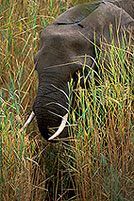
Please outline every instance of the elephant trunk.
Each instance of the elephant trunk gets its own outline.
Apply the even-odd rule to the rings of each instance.
[[[63,92],[56,91],[52,91],[52,89],[50,90],[51,92],[45,94],[41,94],[41,91],[45,91],[43,90],[40,91],[40,87],[39,89],[33,107],[33,112],[34,112],[36,117],[39,130],[43,137],[47,140],[51,141],[53,140],[61,134],[61,137],[63,137],[67,136],[67,128],[65,128],[68,116],[67,109],[67,100],[65,94],[61,93]],[[54,133],[51,137],[50,133]]]

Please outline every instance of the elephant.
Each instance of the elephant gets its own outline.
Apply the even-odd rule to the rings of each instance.
[[[100,41],[110,43],[111,40],[110,35],[110,28],[112,25],[112,31],[114,38],[115,45],[118,45],[117,32],[117,27],[119,38],[124,30],[128,30],[134,33],[134,13],[131,9],[134,8],[134,1],[129,0],[132,4],[129,9],[129,4],[124,4],[125,0],[111,0],[105,1],[92,2],[81,4],[69,9],[59,16],[53,23],[49,25],[41,32],[40,39],[40,45],[39,50],[35,56],[35,69],[38,73],[39,82],[37,94],[33,105],[32,112],[25,124],[23,128],[27,126],[36,115],[38,127],[41,134],[46,140],[51,142],[55,141],[58,136],[60,138],[68,135],[67,123],[68,121],[68,95],[69,97],[68,83],[75,74],[76,72],[81,71],[86,54],[86,65],[96,69],[94,62],[95,56],[96,58],[94,41],[97,46],[100,47]],[[56,132],[53,135],[49,135],[52,129]],[[127,36],[129,38],[129,32]]]
[[[109,2],[119,7],[120,8],[124,9],[134,20],[134,0],[105,0],[105,2]]]

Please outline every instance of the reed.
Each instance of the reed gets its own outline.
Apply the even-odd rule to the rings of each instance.
[[[83,74],[85,86],[84,88],[81,87],[80,74],[78,74],[78,84],[77,89],[73,89],[73,84],[70,88],[70,96],[75,96],[75,108],[70,115],[70,120],[72,124],[78,126],[70,128],[70,135],[77,140],[73,140],[71,148],[73,150],[70,155],[70,163],[72,163],[71,169],[75,177],[75,181],[77,200],[131,200],[133,196],[132,188],[133,184],[133,177],[132,173],[134,169],[133,166],[133,111],[133,86],[134,72],[133,47],[130,43],[127,47],[125,44],[124,34],[122,37],[122,45],[118,48],[114,46],[114,43],[105,46],[105,54],[108,55],[108,64],[106,57],[105,59],[101,51],[98,55],[96,50],[97,61],[95,65],[99,68],[97,74],[92,68],[85,77],[85,69],[90,67],[83,63]],[[108,66],[106,70],[106,62]],[[88,79],[86,79],[88,75]]]

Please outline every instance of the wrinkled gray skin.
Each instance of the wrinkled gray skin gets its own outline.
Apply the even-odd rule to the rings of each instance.
[[[95,58],[95,53],[93,44],[94,40],[94,30],[96,33],[96,43],[99,47],[100,38],[103,34],[103,38],[102,40],[110,42],[109,29],[109,25],[112,24],[115,41],[116,43],[116,24],[120,24],[119,27],[119,34],[122,30],[121,26],[127,28],[134,27],[133,13],[130,8],[133,8],[134,4],[134,1],[128,1],[132,3],[132,6],[128,7],[128,2],[126,5],[122,3],[124,9],[118,7],[121,7],[121,3],[117,6],[111,3],[95,3],[89,4],[89,3],[74,7],[68,10],[63,14],[57,18],[55,22],[45,28],[42,32],[40,38],[40,48],[38,52],[35,57],[36,69],[38,73],[39,79],[39,85],[37,95],[33,106],[33,110],[36,116],[37,121],[39,129],[43,137],[48,141],[49,135],[49,128],[55,127],[59,126],[61,122],[61,118],[67,113],[68,109],[68,101],[67,96],[69,95],[67,82],[69,82],[71,77],[77,72],[75,71],[81,70],[84,59],[85,54],[89,55],[86,61],[87,65],[91,67],[93,63],[92,58]],[[67,128],[61,133],[60,137],[67,136]],[[117,3],[122,1],[113,1]]]
[[[120,8],[124,9],[134,20],[134,0],[104,0],[105,2],[109,2],[119,7]]]

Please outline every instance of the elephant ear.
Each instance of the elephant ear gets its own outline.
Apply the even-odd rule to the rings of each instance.
[[[58,17],[54,23],[55,24],[61,25],[72,24],[77,23],[81,21],[94,11],[96,9],[100,6],[100,4],[104,3],[104,1],[98,1],[94,2],[91,2],[83,4],[81,4],[72,8],[71,8],[64,13]]]
[[[124,9],[134,20],[134,0],[126,0],[128,1],[124,0],[105,0],[103,1],[111,3],[119,7],[120,8]]]

